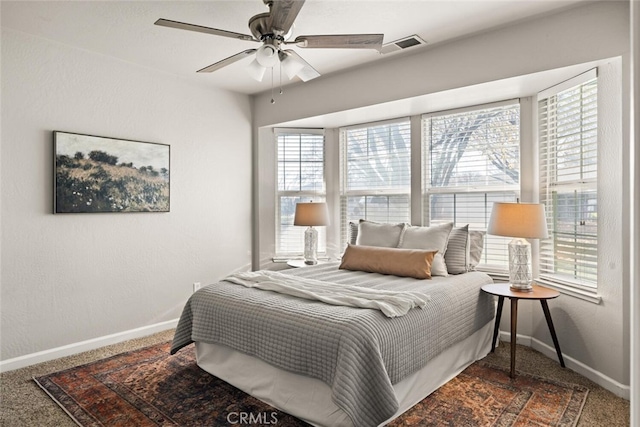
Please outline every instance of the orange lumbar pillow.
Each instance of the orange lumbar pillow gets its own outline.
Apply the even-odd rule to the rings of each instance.
[[[419,279],[431,279],[431,266],[435,255],[438,251],[430,251],[414,249],[408,249],[354,245],[348,244],[342,258],[340,269],[388,274],[404,277],[411,277]]]

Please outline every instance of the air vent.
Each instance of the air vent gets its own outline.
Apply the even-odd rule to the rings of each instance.
[[[425,41],[416,35],[412,35],[383,45],[381,49],[381,53],[384,54],[392,53],[398,51],[416,47],[417,46],[425,45],[427,43]]]

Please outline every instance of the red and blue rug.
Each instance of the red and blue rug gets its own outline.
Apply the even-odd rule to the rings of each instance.
[[[183,349],[174,356],[169,355],[169,343],[163,343],[34,379],[81,427],[134,427],[159,426],[201,427],[251,425],[258,426],[299,427],[307,424],[256,399],[200,369],[196,364],[193,346]],[[585,387],[560,383],[523,374],[511,379],[506,371],[477,361],[455,378],[388,425],[395,427],[404,426],[576,426],[588,392]]]

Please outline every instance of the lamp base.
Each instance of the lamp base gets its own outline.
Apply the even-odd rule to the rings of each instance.
[[[510,284],[510,290],[517,292],[531,292],[533,291],[532,284]]]
[[[304,263],[307,265],[317,265],[317,254],[318,234],[317,230],[310,226],[305,230],[304,239]]]
[[[508,246],[509,252],[509,275],[510,289],[518,291],[530,291],[532,290],[531,253],[531,245],[526,239],[520,238],[516,238],[510,242]]]

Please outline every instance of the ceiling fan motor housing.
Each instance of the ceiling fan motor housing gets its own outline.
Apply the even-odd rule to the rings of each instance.
[[[264,13],[253,16],[249,21],[248,25],[252,34],[257,40],[264,41],[270,38],[282,42],[284,39],[284,32],[272,27],[270,24],[271,17],[270,13]]]

